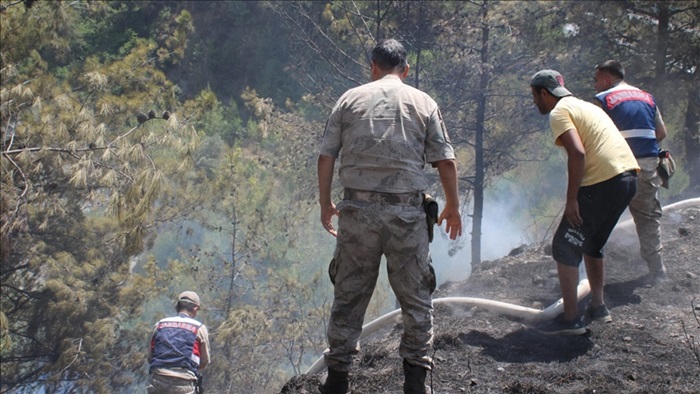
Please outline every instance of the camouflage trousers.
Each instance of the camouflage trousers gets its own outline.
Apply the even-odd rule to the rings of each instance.
[[[195,394],[195,383],[194,381],[156,374],[151,374],[151,378],[147,387],[147,394]]]
[[[629,205],[629,209],[634,221],[640,245],[640,254],[647,264],[650,272],[657,273],[666,271],[661,255],[663,248],[660,237],[660,219],[663,215],[657,192],[661,182],[657,169],[658,165],[658,158],[654,157],[636,159],[641,170],[638,174],[637,192]]]
[[[389,282],[401,306],[404,331],[399,350],[400,355],[411,363],[430,369],[432,365],[431,353],[433,340],[433,311],[431,295],[435,288],[435,276],[430,263],[427,227],[425,213],[421,206],[397,205],[344,200],[336,206],[340,212],[336,249],[328,272],[334,285],[334,299],[327,333],[329,348],[324,355],[327,367],[340,371],[348,371],[352,363],[352,356],[359,351],[359,340],[366,310],[372,296],[378,276],[382,255],[386,257]]]

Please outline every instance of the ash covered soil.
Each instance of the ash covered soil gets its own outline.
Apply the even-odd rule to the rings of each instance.
[[[664,256],[670,280],[653,287],[645,284],[642,278],[648,271],[640,257],[634,227],[620,223],[606,246],[606,275],[605,300],[613,318],[611,323],[591,323],[586,334],[579,336],[546,336],[526,327],[516,319],[495,315],[478,308],[454,308],[438,305],[434,315],[434,370],[432,374],[433,393],[700,393],[700,207],[696,206],[665,212],[662,221],[662,240],[665,248]],[[482,262],[465,282],[444,283],[434,294],[434,298],[459,296],[485,298],[528,307],[542,308],[550,305],[560,297],[555,265],[545,245],[533,245],[513,250],[510,255],[499,260]],[[402,393],[403,375],[398,349],[402,326],[398,317],[396,323],[364,340],[351,371],[351,393],[362,394],[385,393]],[[319,393],[317,387],[325,378],[324,374],[296,376],[287,382],[280,393]],[[589,300],[589,295],[578,304],[582,309]]]

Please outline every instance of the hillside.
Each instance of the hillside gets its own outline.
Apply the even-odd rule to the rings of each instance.
[[[626,222],[618,226],[606,248],[607,270],[606,301],[613,317],[613,323],[592,323],[586,336],[544,336],[513,319],[488,313],[478,308],[452,308],[437,306],[435,312],[435,368],[431,378],[435,393],[700,393],[700,206],[666,210],[662,224],[665,258],[670,280],[655,287],[645,286],[641,279],[647,270],[638,253],[634,229]],[[435,298],[457,296],[478,297],[538,308],[552,304],[560,295],[554,263],[545,246],[533,245],[512,251],[509,257],[485,262],[474,270],[467,281],[456,283],[446,283],[436,291]],[[402,393],[403,378],[398,349],[401,326],[399,317],[394,324],[364,341],[351,373],[351,393]],[[292,379],[281,389],[281,393],[318,393],[317,387],[324,375],[301,375]]]

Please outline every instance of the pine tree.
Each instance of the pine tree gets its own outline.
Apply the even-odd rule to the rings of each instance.
[[[162,214],[155,204],[178,181],[172,175],[184,164],[198,137],[177,113],[176,88],[160,70],[159,46],[152,40],[134,38],[124,44],[121,54],[106,55],[85,51],[91,28],[120,12],[103,3],[36,2],[31,8],[10,4],[2,15],[1,59],[2,80],[0,108],[2,119],[2,228],[2,258],[0,307],[2,312],[2,389],[24,388],[30,390],[86,392],[111,392],[110,387],[126,387],[144,366],[143,338],[149,327],[133,320],[140,312],[144,298],[155,292],[160,275],[150,262],[141,274],[133,271],[133,257],[142,252]],[[180,31],[188,30],[186,17],[172,23]]]

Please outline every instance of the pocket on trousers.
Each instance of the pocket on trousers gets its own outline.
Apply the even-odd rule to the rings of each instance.
[[[425,220],[425,213],[421,210],[414,210],[416,211],[402,212],[399,213],[395,216],[400,220],[405,223],[414,223],[418,221],[422,221]]]
[[[330,263],[329,265],[328,272],[330,280],[333,285],[335,285],[335,278],[337,274],[338,264],[337,259],[333,258]]]
[[[336,205],[336,209],[339,211],[358,211],[362,209],[368,203],[363,203],[366,204],[355,202],[357,201],[346,200],[342,200]]]
[[[436,275],[433,267],[432,264],[429,264],[429,278],[428,278],[430,293],[432,295],[436,289]]]
[[[436,274],[434,268],[432,264],[432,260],[429,255],[426,262],[422,264],[419,263],[418,266],[422,276],[422,281],[423,285],[429,289],[429,294],[433,294],[436,288],[437,283],[436,278]]]

